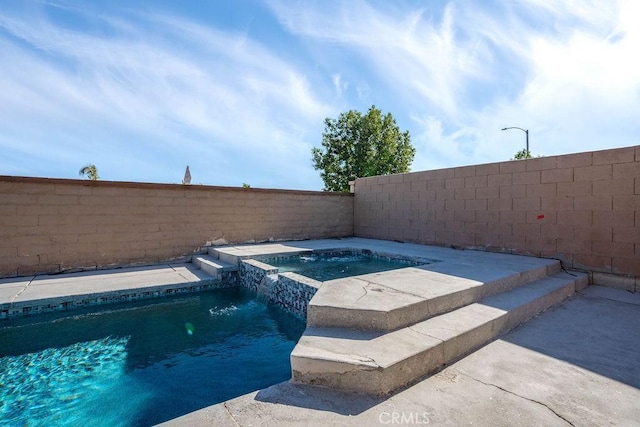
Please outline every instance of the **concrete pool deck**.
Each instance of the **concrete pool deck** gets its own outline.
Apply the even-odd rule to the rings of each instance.
[[[564,298],[579,291],[559,305],[427,378],[382,398],[287,382],[215,405],[170,421],[167,425],[412,425],[464,424],[485,425],[632,425],[640,419],[640,356],[640,335],[637,330],[640,313],[640,294],[593,286],[586,288],[561,283]],[[464,292],[474,292],[484,284],[512,285],[510,276],[536,281],[528,272],[566,275],[550,260],[495,253],[462,250],[366,239],[340,239],[216,247],[214,251],[225,254],[215,261],[223,264],[257,256],[340,248],[358,248],[440,261],[413,271],[412,276],[430,274],[430,280],[461,284]],[[213,283],[214,277],[199,268],[194,264],[174,264],[0,280],[0,306],[26,307],[30,304],[52,303],[94,296],[125,295],[130,291],[153,293]],[[406,269],[367,276],[366,283],[389,290],[386,295],[393,297],[408,292],[415,294],[417,306],[435,296],[416,294],[413,281],[407,279]],[[350,295],[341,292],[336,298],[326,292],[315,308],[353,306]],[[376,308],[384,300],[371,299],[369,308]],[[386,291],[371,294],[372,298],[384,295]],[[405,283],[408,288],[398,288],[398,283]]]
[[[566,426],[637,425],[640,419],[640,335],[636,332],[640,319],[640,294],[592,285],[561,304],[526,323],[436,374],[390,397],[379,398],[286,382],[215,405],[167,422],[165,426],[297,426],[448,425],[505,426],[522,425]]]

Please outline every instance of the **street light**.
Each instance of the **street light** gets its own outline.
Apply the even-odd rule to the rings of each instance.
[[[503,131],[511,129],[518,129],[526,133],[526,149],[527,155],[529,152],[529,131],[521,128],[519,127],[507,127],[502,129],[502,131]]]

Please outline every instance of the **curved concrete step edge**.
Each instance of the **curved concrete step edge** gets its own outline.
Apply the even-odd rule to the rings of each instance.
[[[373,310],[367,307],[342,307],[335,305],[324,305],[317,301],[321,298],[315,297],[310,301],[307,313],[307,325],[317,327],[343,327],[366,330],[393,331],[459,308],[471,304],[484,298],[510,290],[547,277],[560,271],[560,264],[557,260],[544,265],[523,271],[513,272],[501,278],[478,285],[435,297],[422,299],[410,304],[403,305],[387,311]],[[391,291],[403,295],[402,291],[391,289]]]
[[[560,303],[575,292],[576,287],[582,288],[588,277],[584,274],[557,273],[551,276],[485,299],[475,303],[393,332],[379,334],[335,328],[308,328],[291,355],[292,380],[296,382],[369,394],[384,395],[411,384],[481,347],[495,338],[549,308]]]

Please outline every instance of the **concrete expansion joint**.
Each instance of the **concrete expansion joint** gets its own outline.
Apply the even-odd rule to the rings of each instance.
[[[458,371],[459,374],[464,376],[472,380],[480,383],[487,386],[493,387],[517,397],[537,404],[542,406],[546,408],[559,418],[571,426],[576,427],[573,423],[545,403],[519,394],[504,388],[495,384],[486,382],[478,379],[468,374]]]
[[[446,342],[442,339],[415,329],[411,326],[409,326],[408,329],[419,334],[436,340],[442,343]]]
[[[640,304],[636,303],[637,302],[626,301],[619,299],[614,299],[599,295],[595,296],[586,294],[584,291],[577,291],[576,293],[583,297],[587,299],[594,300],[602,300],[602,299],[614,302],[619,303],[636,306],[639,306]],[[626,292],[632,293],[632,294],[637,292],[628,291]]]
[[[191,282],[189,281],[193,280],[183,274],[179,271],[175,269],[172,265],[169,265],[170,268],[174,271],[182,278],[187,282]]]
[[[371,370],[375,370],[383,367],[372,358],[353,354],[351,354],[348,356],[354,359],[364,363],[368,363],[372,365],[374,365]],[[350,372],[356,371],[359,371],[360,369],[356,367],[355,367],[350,370]]]
[[[401,290],[394,289],[389,287],[372,282],[366,281],[366,285],[362,286],[363,291],[364,289],[364,294],[357,298],[355,302],[357,303],[363,298],[368,295],[368,286],[374,286],[380,289],[372,289],[372,291],[383,292],[390,294],[397,294],[410,295],[421,299],[425,298],[417,294]]]
[[[367,286],[375,286],[380,288],[380,290],[373,289],[374,291],[385,292],[391,294],[397,294],[413,296],[422,300],[425,300],[425,297],[417,293],[411,292],[405,290],[397,289],[383,285],[373,282],[367,282]]]
[[[227,402],[225,402],[224,401],[223,406],[229,416],[236,426],[241,427],[241,425],[235,418],[231,412],[227,405]]]
[[[565,273],[573,277],[578,277],[578,275],[573,273],[564,267],[561,262],[561,270]]]
[[[29,281],[16,295],[14,295],[10,301],[10,304],[13,305],[15,301],[22,293],[26,291],[29,286],[29,285],[39,276],[35,275]]]
[[[417,293],[411,292],[404,290],[394,290],[396,289],[392,290],[397,293],[400,293],[405,295],[409,295],[417,298],[423,301],[428,301],[428,298],[424,298],[426,297]]]
[[[574,277],[577,277],[577,275],[572,273],[565,267],[563,262],[561,259],[557,258],[544,257],[544,259],[548,259],[553,260],[558,262],[562,271]]]
[[[370,284],[368,282],[367,285],[361,287],[363,288],[364,294],[357,298],[356,303],[357,303],[368,294],[368,291],[366,287],[367,286]]]

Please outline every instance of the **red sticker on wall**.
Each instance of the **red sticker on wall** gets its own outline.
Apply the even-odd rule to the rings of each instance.
[[[544,219],[544,215],[542,214],[538,215],[537,214],[537,219],[540,220],[540,219]]]

